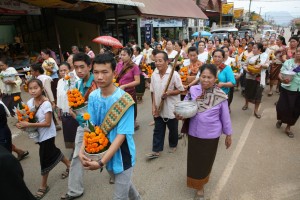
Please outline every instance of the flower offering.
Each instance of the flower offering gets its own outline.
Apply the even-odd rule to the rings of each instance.
[[[72,89],[67,92],[68,98],[69,106],[75,111],[81,108],[86,107],[85,103],[85,99],[84,98],[81,94],[79,90],[77,88],[73,88],[75,89]]]
[[[55,64],[55,63],[49,61],[45,61],[49,68],[50,67],[52,70],[54,68]],[[46,71],[46,75],[51,76],[52,74],[52,72],[47,70],[44,71]]]
[[[34,109],[29,109],[29,106],[23,103],[24,102],[19,102],[15,108],[13,109],[16,115],[15,114],[15,118],[19,121],[24,121],[32,123],[36,123],[37,121],[35,117],[35,114],[36,110]],[[29,138],[33,139],[39,136],[39,134],[36,127],[29,127],[24,129],[24,131],[28,133]],[[16,102],[20,101],[20,96],[15,96],[14,99],[15,103]]]
[[[182,82],[185,82],[187,80],[188,72],[188,68],[186,67],[182,67],[179,72]]]
[[[84,137],[85,153],[92,159],[100,160],[109,147],[110,143],[106,135],[99,126],[94,126],[90,121],[90,115],[87,113],[83,113],[83,118],[86,122]]]

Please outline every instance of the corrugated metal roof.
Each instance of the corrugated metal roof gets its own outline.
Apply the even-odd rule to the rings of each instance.
[[[139,11],[140,11],[141,15],[158,16],[176,17],[185,18],[191,18],[208,19],[201,9],[197,6],[195,2],[191,0],[139,0],[139,2],[145,3],[145,7],[138,7]]]

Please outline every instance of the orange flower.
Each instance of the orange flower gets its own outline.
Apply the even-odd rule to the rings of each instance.
[[[20,100],[20,96],[14,96],[14,101],[16,101]]]
[[[66,75],[64,79],[67,80],[71,79],[70,78],[70,76]]]

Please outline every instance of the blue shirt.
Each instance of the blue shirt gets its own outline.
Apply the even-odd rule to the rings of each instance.
[[[112,171],[115,175],[116,174],[120,173],[134,166],[136,153],[134,139],[133,140],[134,128],[134,106],[131,106],[125,113],[122,117],[118,123],[108,134],[108,138],[111,143],[115,140],[116,136],[119,134],[125,135],[126,139],[107,164],[106,166],[108,171]],[[90,119],[93,124],[100,126],[102,123],[107,113],[113,104],[120,99],[120,98],[125,92],[118,87],[111,96],[107,97],[102,97],[101,90],[99,89],[95,90],[89,95],[88,104],[88,112],[90,115]]]
[[[83,96],[84,96],[87,91],[91,85],[94,79],[94,75],[91,73],[90,72],[90,76],[88,80],[84,86],[84,81],[85,80],[81,79],[77,82],[76,83],[76,88],[78,88],[78,89]]]
[[[227,65],[218,75],[218,81],[222,83],[224,83],[231,82],[234,86],[236,83],[235,79],[234,74],[231,67]],[[229,93],[230,89],[231,88],[222,87],[221,89],[227,94]]]

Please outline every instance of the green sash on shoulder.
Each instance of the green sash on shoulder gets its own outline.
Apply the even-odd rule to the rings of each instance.
[[[101,129],[107,134],[117,125],[119,121],[128,109],[129,107],[135,103],[131,96],[127,93],[125,92],[120,99],[113,104],[110,109],[107,113],[105,117],[101,126]]]

